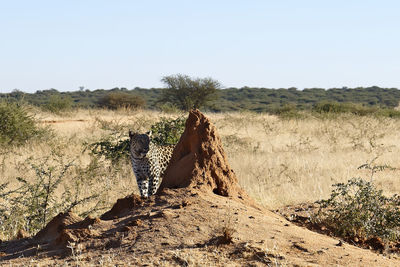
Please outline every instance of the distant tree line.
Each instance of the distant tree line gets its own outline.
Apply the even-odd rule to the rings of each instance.
[[[219,82],[210,78],[194,78],[179,74],[164,77],[162,80],[166,88],[151,88],[147,89],[136,87],[132,89],[122,88],[70,91],[72,92],[60,92],[56,89],[40,90],[33,93],[25,93],[16,89],[10,93],[0,94],[0,99],[7,99],[13,101],[24,101],[30,104],[51,109],[55,107],[84,108],[104,107],[112,109],[122,107],[132,108],[161,109],[174,108],[184,110],[192,108],[200,108],[204,110],[217,112],[238,111],[268,112],[273,113],[288,107],[298,110],[310,110],[323,103],[352,103],[365,107],[385,108],[392,109],[400,103],[400,91],[396,88],[382,88],[377,86],[350,88],[345,87],[325,89],[321,88],[309,88],[302,90],[294,88],[280,89],[243,87],[238,89],[233,87],[222,89]]]

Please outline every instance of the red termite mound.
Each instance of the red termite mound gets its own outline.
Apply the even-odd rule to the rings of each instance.
[[[169,165],[165,173],[160,189],[167,188],[179,188],[186,187],[193,190],[210,191],[218,195],[242,199],[249,199],[246,193],[242,190],[238,184],[238,180],[235,174],[228,164],[227,158],[222,145],[221,139],[217,133],[216,128],[199,110],[192,110],[189,113],[184,132],[175,148]]]

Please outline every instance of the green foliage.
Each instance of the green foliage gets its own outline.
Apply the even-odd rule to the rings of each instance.
[[[160,145],[173,145],[177,144],[185,128],[186,118],[180,117],[176,119],[171,119],[161,118],[161,121],[156,123],[151,126],[151,140],[156,143]]]
[[[100,141],[89,144],[85,144],[85,150],[89,150],[91,153],[100,157],[102,156],[106,159],[111,161],[113,164],[117,164],[119,162],[123,159],[128,160],[129,158],[130,140],[125,138],[123,139],[116,138],[115,136],[110,136]]]
[[[119,130],[110,135],[108,135],[101,140],[90,144],[86,143],[84,145],[86,150],[87,150],[92,154],[110,160],[113,164],[117,166],[117,164],[124,160],[128,162],[130,153],[130,142],[129,138],[126,138],[126,133],[121,127]],[[160,145],[173,145],[177,143],[184,130],[186,119],[182,117],[175,119],[171,119],[161,118],[161,120],[150,127],[151,133],[151,141]]]
[[[317,220],[325,225],[334,231],[336,235],[346,238],[360,237],[364,238],[368,238],[377,236],[385,239],[394,240],[398,239],[400,227],[400,198],[397,194],[389,198],[382,195],[382,190],[377,190],[372,182],[368,182],[360,178],[354,178],[345,183],[334,184],[334,188],[329,199],[320,201],[319,200],[320,208],[317,215]]]
[[[124,92],[111,92],[103,97],[99,100],[98,104],[100,107],[104,107],[110,109],[120,109],[118,108],[134,109],[143,108],[145,105],[145,101],[142,97]]]
[[[167,87],[164,91],[161,98],[158,102],[165,103],[170,103],[185,111],[189,111],[190,109],[203,107],[207,102],[216,97],[217,90],[221,87],[219,82],[210,78],[198,78],[194,79],[186,75],[178,74],[177,75],[165,76],[161,80]]]
[[[72,107],[73,102],[70,96],[63,96],[63,97],[59,95],[52,95],[47,103],[41,106],[42,110],[49,111],[56,114],[70,110]]]
[[[25,143],[30,139],[43,137],[50,132],[43,128],[38,127],[33,116],[29,115],[25,107],[17,103],[13,103],[4,101],[0,101],[0,145],[21,145]]]

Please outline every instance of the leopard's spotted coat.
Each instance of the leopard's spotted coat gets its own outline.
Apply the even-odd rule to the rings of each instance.
[[[152,142],[148,134],[144,134],[134,133],[130,131],[129,133],[130,139],[130,156],[133,169],[136,178],[140,193],[142,197],[148,197],[155,194],[162,181],[162,177],[168,165],[171,158],[174,147],[173,145],[165,146],[158,145]]]

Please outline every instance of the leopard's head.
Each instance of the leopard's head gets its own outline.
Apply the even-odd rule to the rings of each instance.
[[[149,150],[149,148],[150,138],[148,134],[143,134],[135,133],[131,131],[129,131],[130,143],[130,151],[133,157],[138,158],[144,158]]]

